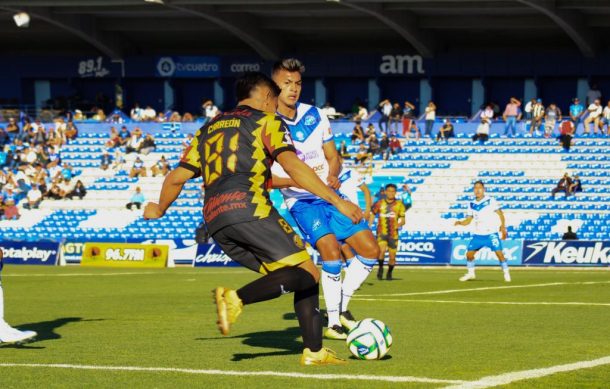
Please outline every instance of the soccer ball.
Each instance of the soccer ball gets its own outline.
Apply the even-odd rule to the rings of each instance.
[[[359,322],[349,333],[346,342],[351,353],[357,358],[369,360],[380,359],[386,355],[390,348],[393,340],[389,328],[382,322],[375,319],[368,318]]]

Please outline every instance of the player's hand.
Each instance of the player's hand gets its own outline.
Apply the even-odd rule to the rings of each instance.
[[[507,231],[506,227],[501,227],[500,230],[501,235],[499,236],[501,236],[501,240],[506,240],[507,236]]]
[[[341,184],[337,176],[331,175],[330,174],[327,178],[327,185],[333,189],[337,190],[340,188]]]
[[[458,222],[457,220],[454,224],[454,226],[458,226],[463,225],[460,223],[462,222],[458,220]]]
[[[151,202],[147,203],[147,204],[144,209],[143,216],[145,220],[149,220],[161,218],[164,214],[158,204]]]
[[[366,210],[365,210],[363,214],[364,215],[364,219],[368,221],[370,220],[370,218],[371,212]]]
[[[341,213],[351,219],[354,224],[355,224],[361,221],[363,217],[362,211],[360,207],[348,201],[344,200],[340,200],[336,207]]]

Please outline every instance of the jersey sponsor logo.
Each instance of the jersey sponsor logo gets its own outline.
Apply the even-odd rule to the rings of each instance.
[[[234,266],[236,265],[228,255],[224,253],[220,247],[215,244],[207,244],[203,245],[199,245],[197,251],[197,256],[196,256],[193,264],[195,267],[204,266]]]
[[[303,121],[306,126],[310,126],[316,124],[317,120],[313,115],[306,115],[303,120]]]
[[[233,192],[217,194],[205,200],[204,213],[206,221],[210,222],[219,215],[226,212],[238,209],[246,209],[247,207],[246,201],[241,201],[246,198],[247,192],[235,191]]]
[[[561,242],[547,241],[533,242],[527,241],[525,247],[524,263],[529,264],[547,264],[570,265],[610,265],[610,242],[571,242],[559,241]]]

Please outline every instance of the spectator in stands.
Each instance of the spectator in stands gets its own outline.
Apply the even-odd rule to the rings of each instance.
[[[135,192],[132,196],[129,203],[126,204],[126,208],[130,210],[132,210],[134,206],[139,210],[144,202],[145,202],[145,198],[143,194],[141,193],[141,189],[140,187],[136,187]]]
[[[477,141],[482,144],[483,144],[489,139],[490,125],[489,121],[490,120],[483,118],[477,128],[475,134],[472,138],[473,141]]]
[[[561,110],[557,107],[555,103],[551,103],[546,110],[545,117],[545,137],[547,138],[551,137],[557,122],[562,120],[562,114]]]
[[[156,149],[156,146],[154,138],[152,134],[146,134],[138,150],[138,153],[145,155],[149,155],[148,154]]]
[[[74,181],[70,179],[66,178],[65,178],[58,184],[60,191],[60,197],[63,199],[67,199],[74,190],[76,185]]]
[[[389,123],[392,110],[392,104],[388,99],[384,99],[379,103],[378,108],[378,112],[381,114],[378,124],[381,132],[389,133]],[[385,130],[383,129],[385,124]]]
[[[18,220],[21,216],[19,212],[19,210],[14,199],[6,199],[4,207],[4,211],[3,218],[5,220]]]
[[[537,99],[535,103],[532,108],[532,123],[530,129],[530,135],[534,134],[539,135],[539,129],[542,124],[542,120],[544,119],[545,109],[541,99]]]
[[[85,187],[81,180],[77,180],[76,184],[75,184],[74,188],[68,195],[69,198],[72,199],[75,197],[77,197],[81,200],[85,197],[87,192]]]
[[[124,145],[129,141],[131,137],[131,133],[128,130],[126,126],[122,126],[121,130],[118,133],[118,135],[120,139],[120,145]]]
[[[61,174],[62,178],[69,180],[71,180],[74,174],[73,173],[73,168],[70,164],[66,163],[64,163],[61,170]]]
[[[398,127],[402,120],[402,117],[403,113],[399,103],[395,102],[392,107],[392,109],[390,115],[390,125],[392,129],[392,132],[397,133],[398,131]]]
[[[374,156],[381,153],[381,147],[380,143],[375,134],[372,134],[368,139],[369,149],[368,147],[368,152],[373,156]]]
[[[143,109],[142,116],[142,121],[153,121],[156,119],[157,115],[156,111],[149,105],[148,104],[144,110]]]
[[[141,121],[143,116],[143,110],[140,108],[139,103],[136,102],[133,108],[131,109],[130,114],[130,118],[135,121]]]
[[[567,228],[567,232],[563,234],[562,239],[563,240],[578,240],[577,234],[573,232],[571,226],[568,226]]]
[[[4,149],[4,146],[9,143],[10,143],[10,138],[8,132],[3,128],[5,127],[0,127],[0,151],[1,153]]]
[[[402,112],[403,119],[411,119],[415,118],[415,105],[408,101],[405,101],[404,104]]]
[[[93,111],[94,111],[94,115],[90,118],[93,120],[102,122],[106,120],[106,116],[103,110],[102,109],[94,108]]]
[[[6,130],[8,134],[17,135],[20,131],[19,125],[16,123],[16,119],[11,117],[7,125]]]
[[[573,137],[575,132],[575,123],[571,120],[564,120],[560,125],[560,135],[556,138],[560,143],[565,151],[569,151],[571,146]]]
[[[119,148],[116,148],[112,159],[113,161],[112,165],[112,169],[116,171],[122,170],[123,166],[126,162],[124,157],[123,154]]]
[[[164,112],[159,112],[156,117],[154,121],[158,123],[163,123],[168,121],[166,116]]]
[[[42,194],[40,190],[36,184],[34,184],[28,192],[26,197],[27,201],[22,205],[26,209],[38,209],[40,204],[42,200]]]
[[[587,104],[592,104],[597,100],[599,99],[601,101],[602,94],[598,87],[596,83],[592,83],[589,90],[587,93]]]
[[[356,164],[364,164],[371,156],[365,144],[361,143],[359,147],[359,149],[356,155],[355,160]]]
[[[129,139],[126,143],[125,146],[125,153],[128,154],[133,152],[137,152],[139,151],[144,140],[141,129],[137,126],[133,131],[130,138]]]
[[[338,118],[339,117],[343,115],[337,113],[335,107],[331,106],[330,102],[326,102],[322,108],[321,109],[322,112],[329,120]]]
[[[581,104],[579,98],[578,99],[577,97],[573,99],[573,103],[571,104],[569,108],[570,114],[570,118],[574,125],[575,130],[577,130],[579,124],[585,112],[584,106]]]
[[[559,180],[556,186],[552,191],[551,193],[553,200],[554,198],[556,193],[562,191],[566,192],[565,193],[565,197],[568,197],[570,194],[570,187],[572,184],[572,180],[566,172],[563,177]]]
[[[144,165],[144,162],[140,159],[139,155],[135,160],[130,171],[129,176],[130,177],[146,177],[146,169]]]
[[[64,133],[65,138],[69,141],[77,138],[78,134],[78,129],[72,120],[70,120],[67,124],[66,129]]]
[[[350,138],[353,145],[355,141],[356,142],[359,143],[364,142],[364,132],[362,128],[361,123],[359,120],[355,125]]]
[[[61,194],[61,190],[58,184],[52,184],[51,187],[45,195],[45,197],[50,198],[48,199],[58,200],[62,198]]]
[[[401,152],[402,152],[402,146],[399,139],[397,138],[395,134],[392,134],[389,141],[390,151],[392,155],[395,155]]]
[[[345,159],[349,159],[351,156],[349,152],[348,151],[347,146],[345,140],[342,140],[338,149],[338,152],[341,157]]]
[[[507,104],[503,113],[503,118],[506,122],[504,136],[516,136],[516,122],[520,119],[519,115],[519,111],[521,103],[517,98],[511,97],[508,104]]]
[[[180,116],[179,112],[175,111],[173,111],[168,120],[168,122],[181,122],[182,120],[181,116]]]
[[[532,114],[533,108],[536,103],[536,99],[532,98],[526,104],[524,108],[525,122],[525,129],[526,131],[529,125],[531,130]]]
[[[603,136],[604,130],[604,126],[606,126],[607,131],[607,135],[610,135],[610,100],[609,100],[606,107],[605,106],[602,112],[602,116],[600,122],[600,132]]]
[[[580,177],[576,174],[573,179],[569,189],[569,191],[572,195],[576,195],[577,192],[582,192],[582,185]]]
[[[450,119],[446,118],[442,126],[437,134],[436,139],[437,142],[441,140],[448,141],[448,139],[454,137],[454,127],[451,122]]]
[[[376,130],[373,123],[369,123],[369,124],[367,127],[366,133],[365,136],[365,142],[370,142],[371,135],[376,137]]]
[[[588,109],[588,114],[587,118],[583,121],[584,127],[584,134],[589,134],[590,130],[590,123],[593,123],[594,133],[597,133],[597,129],[599,128],[600,122],[600,118],[603,111],[601,105],[601,101],[597,98],[593,103],[589,105]]]
[[[213,101],[210,99],[205,99],[202,105],[205,122],[206,123],[213,119],[215,117],[220,113],[220,111],[216,105],[214,105]]]
[[[407,211],[411,208],[413,203],[412,196],[412,192],[409,187],[407,183],[403,183],[401,188],[401,192],[398,194],[397,198],[398,198],[402,201],[405,206],[405,210]]]
[[[493,108],[491,104],[486,104],[484,108],[481,113],[480,118],[485,118],[489,120],[490,122],[492,121],[494,117],[494,113]]]
[[[425,136],[428,137],[432,138],[432,133],[434,124],[436,117],[436,110],[437,108],[433,101],[430,101],[425,109]]]
[[[162,156],[151,168],[151,173],[154,178],[157,174],[161,174],[159,175],[164,176],[169,172],[170,168],[169,162],[166,160],[165,156]]]
[[[358,106],[358,110],[356,114],[353,118],[354,121],[364,121],[368,119],[368,111],[363,104],[359,104]]]
[[[108,151],[109,150],[103,150],[102,155],[100,158],[100,168],[103,170],[107,170],[110,166],[112,162],[112,157]]]
[[[185,112],[182,117],[182,122],[193,122],[194,120],[194,118],[192,114],[188,112]]]
[[[74,115],[72,116],[72,120],[77,121],[81,121],[86,120],[86,118],[82,111],[78,109],[77,108],[74,112]]]
[[[122,142],[122,139],[118,132],[114,126],[113,125],[110,129],[110,135],[108,140],[105,144],[106,147],[110,148],[114,148],[120,146]]]
[[[382,131],[381,138],[379,141],[379,154],[381,154],[382,155],[384,160],[387,160],[389,157],[389,139],[386,133]]]
[[[411,134],[415,134],[415,139],[417,142],[420,138],[421,134],[416,122],[414,119],[408,119],[404,121],[403,122],[403,135],[408,141],[411,137]],[[408,121],[408,126],[405,132],[405,121]]]

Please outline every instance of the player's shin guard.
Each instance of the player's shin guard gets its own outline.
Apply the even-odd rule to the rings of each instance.
[[[268,300],[279,297],[280,295],[292,292],[305,290],[317,284],[311,274],[299,267],[285,267],[272,272],[246,285],[237,291],[239,297],[245,305]]]
[[[330,261],[323,261],[322,268],[321,282],[328,316],[328,327],[332,327],[334,325],[340,325],[339,314],[340,314],[341,296],[341,260],[332,260]]]
[[[357,255],[357,259],[353,261],[347,269],[345,278],[343,282],[341,308],[341,312],[344,312],[348,310],[348,305],[351,298],[354,293],[362,284],[366,279],[372,270],[373,267],[377,261],[376,259],[368,259]]]
[[[315,353],[322,348],[322,321],[319,306],[319,284],[315,285],[305,290],[295,292],[294,299],[294,306],[295,312],[298,318],[302,334],[304,348],[308,348]]]

